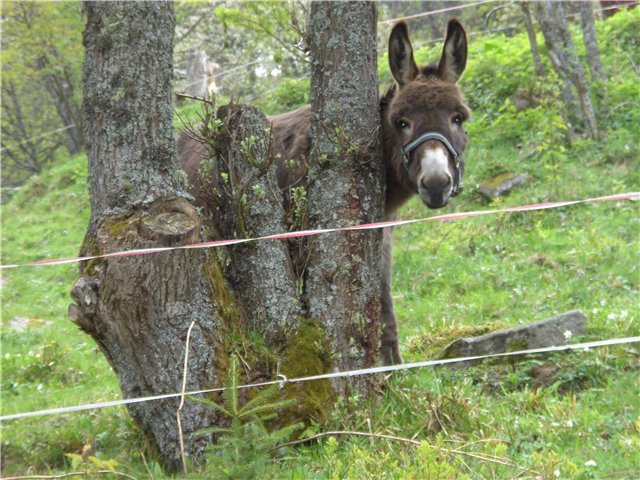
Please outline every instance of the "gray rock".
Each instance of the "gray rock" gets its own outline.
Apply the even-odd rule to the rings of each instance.
[[[39,319],[22,317],[14,317],[9,320],[9,328],[16,331],[23,332],[32,327],[37,327],[51,325],[52,323],[51,321]]]
[[[444,350],[442,358],[452,358],[478,356],[564,345],[568,343],[568,339],[585,333],[587,319],[581,311],[574,310],[552,318],[508,329],[498,331],[476,337],[458,339],[447,346]],[[466,368],[475,362],[458,362],[450,365],[455,368]]]
[[[517,173],[503,173],[479,185],[479,190],[481,194],[490,199],[492,199],[507,194],[516,187],[526,184],[529,180],[529,175],[526,173],[515,174]]]

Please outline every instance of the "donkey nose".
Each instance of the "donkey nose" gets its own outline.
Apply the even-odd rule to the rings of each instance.
[[[434,194],[438,193],[441,194],[452,186],[452,178],[450,174],[447,173],[442,175],[427,177],[423,177],[421,182],[424,189],[430,194]]]

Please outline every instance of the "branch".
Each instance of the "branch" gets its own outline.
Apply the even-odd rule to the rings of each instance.
[[[371,437],[397,441],[408,443],[418,446],[422,445],[422,442],[406,438],[387,435],[364,432],[352,431],[331,431],[329,432],[324,432],[308,437],[285,443],[272,448],[272,451],[277,450],[283,447],[299,444],[327,436],[347,435]]]
[[[185,93],[181,93],[176,91],[172,92],[178,97],[183,98],[204,102],[211,102],[207,99],[202,97],[193,96]]]
[[[184,439],[181,420],[181,415],[184,405],[188,368],[189,348],[190,338],[192,330],[195,324],[195,320],[191,322],[191,323],[188,329],[185,345],[185,351],[183,375],[182,392],[180,403],[176,415],[179,437],[180,450],[183,470],[184,474],[187,475],[188,473],[184,443]]]

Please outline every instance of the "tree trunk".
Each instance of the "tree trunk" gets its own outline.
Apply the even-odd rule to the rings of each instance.
[[[246,366],[241,383],[275,379],[278,372],[290,378],[377,365],[380,335],[381,231],[318,236],[294,246],[304,245],[303,261],[293,258],[291,246],[286,240],[255,242],[208,251],[188,250],[85,262],[72,292],[76,304],[70,307],[70,317],[95,338],[120,379],[123,397],[141,396],[180,391],[186,332],[193,319],[187,389],[218,387],[226,377],[229,353],[238,353]],[[171,127],[170,90],[173,13],[169,4],[157,2],[100,2],[88,4],[88,22],[85,34],[85,123],[89,161],[92,216],[81,254],[98,254],[127,249],[195,243],[205,228],[208,236],[223,238],[254,237],[287,231],[289,215],[280,197],[272,140],[266,118],[255,109],[238,105],[221,108],[216,119],[206,116],[199,134],[208,146],[199,185],[208,193],[206,214],[211,222],[203,227],[195,210],[183,195],[177,173]],[[382,219],[384,196],[383,172],[378,139],[380,117],[377,91],[376,12],[373,2],[320,2],[312,4],[310,45],[313,57],[313,149],[308,179],[309,229],[371,222]],[[329,412],[335,398],[354,389],[364,396],[373,392],[375,378],[288,384],[282,392],[297,403],[284,417],[321,418]],[[176,420],[177,399],[131,405],[131,414],[171,466],[179,466]],[[185,442],[196,461],[206,439],[194,439],[191,434],[200,428],[224,425],[225,420],[198,403],[187,402],[183,411]]]
[[[596,121],[595,112],[591,98],[584,70],[578,59],[567,23],[562,2],[556,1],[545,1],[538,4],[539,19],[551,61],[558,75],[565,83],[565,102],[568,108],[573,106],[574,102],[570,93],[570,85],[576,89],[580,110],[587,134],[590,138],[599,139],[599,133]]]
[[[539,48],[536,37],[536,33],[533,24],[529,8],[529,1],[523,1],[518,3],[523,15],[523,17],[529,40],[532,56],[534,63],[536,74],[539,78],[545,76],[545,70],[541,58]]]
[[[84,35],[85,55],[83,113],[89,163],[89,178],[92,212],[81,254],[103,254],[119,250],[193,243],[199,241],[201,226],[196,210],[184,198],[179,175],[172,128],[171,87],[173,34],[175,21],[172,4],[165,2],[91,2],[86,5],[88,17]],[[123,398],[180,392],[186,333],[192,321],[197,322],[191,337],[187,390],[209,388],[217,384],[214,356],[218,348],[219,320],[211,301],[210,287],[203,272],[206,254],[199,250],[184,250],[150,255],[97,260],[83,263],[72,293],[75,303],[68,309],[71,319],[94,338],[119,377]],[[176,418],[177,398],[129,405],[131,415],[168,465],[175,467],[181,463]],[[194,460],[203,449],[206,438],[192,438],[193,432],[218,421],[202,404],[187,401],[181,415],[187,448]]]
[[[383,219],[383,174],[378,135],[380,128],[379,102],[377,89],[376,10],[374,2],[313,2],[311,9],[308,43],[312,54],[311,100],[314,113],[311,128],[312,147],[310,162],[309,215],[311,226],[317,228],[374,222]],[[317,237],[311,244],[305,299],[310,317],[316,320],[328,334],[333,357],[333,368],[341,370],[374,366],[378,360],[381,283],[381,257],[382,231],[339,233]],[[343,394],[343,382],[334,382],[334,386]]]
[[[208,84],[207,61],[207,54],[203,51],[195,51],[189,56],[188,60],[186,93],[191,96],[201,98],[208,99]]]
[[[591,80],[603,83],[607,82],[607,76],[601,61],[595,26],[595,20],[593,8],[594,6],[592,1],[579,1],[575,3],[579,9],[584,43],[591,75]]]

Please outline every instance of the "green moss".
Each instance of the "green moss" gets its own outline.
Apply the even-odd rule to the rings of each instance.
[[[529,347],[529,341],[525,338],[514,338],[507,341],[506,348],[506,352],[514,352],[523,350],[527,350]]]
[[[83,241],[80,251],[83,256],[92,256],[96,257],[100,256],[102,252],[95,240],[93,236],[86,235]],[[81,263],[82,275],[96,275],[96,266],[104,261],[102,258],[95,258]]]
[[[236,300],[234,292],[225,279],[221,260],[217,252],[211,251],[203,265],[203,271],[210,284],[212,301],[222,322],[219,338],[221,342],[213,353],[220,382],[226,378],[229,365],[229,357],[233,354],[238,354],[246,365],[250,365],[252,373],[263,372],[269,376],[278,364],[277,354],[267,347],[258,332],[253,332],[246,328],[249,324],[246,314]],[[242,378],[251,384],[256,378]]]
[[[283,340],[281,344],[287,343],[283,350],[276,345],[267,345],[259,331],[250,330],[246,313],[238,305],[233,290],[225,280],[222,261],[216,252],[210,252],[207,262],[203,266],[204,272],[210,283],[212,299],[223,324],[220,334],[221,346],[214,352],[219,379],[223,380],[229,367],[229,358],[235,352],[252,370],[240,381],[250,383],[254,381],[257,372],[274,379],[279,364],[280,372],[288,378],[302,377],[326,373],[331,370],[330,347],[324,329],[311,320],[300,319],[298,328]],[[300,419],[317,418],[325,418],[336,394],[328,380],[322,380],[301,384],[287,384],[282,395],[286,398],[295,400],[295,405],[280,414],[277,422],[288,422]],[[246,392],[250,398],[254,392]]]
[[[126,215],[128,216],[117,216],[107,219],[104,224],[102,228],[106,230],[112,238],[116,239],[122,237],[129,230],[136,225],[140,218],[136,216]]]
[[[517,173],[510,172],[506,173],[502,173],[488,180],[481,183],[482,186],[489,188],[494,188],[509,180],[510,180],[518,175]]]
[[[304,319],[295,334],[289,339],[283,355],[282,373],[289,378],[296,378],[327,373],[331,371],[330,346],[324,329],[311,320]],[[299,418],[307,418],[311,416],[322,419],[326,418],[335,397],[335,393],[329,380],[319,380],[304,383],[288,384],[285,388],[285,397],[296,400],[295,413]]]
[[[212,296],[212,300],[227,329],[234,330],[240,328],[243,324],[240,312],[239,312],[235,298],[225,279],[221,263],[216,252],[210,252],[203,266],[204,275],[208,280],[211,288]]]
[[[529,341],[525,338],[512,338],[507,341],[506,345],[506,352],[513,352],[525,350],[529,349]],[[515,355],[502,358],[498,358],[493,361],[499,362],[501,361],[510,364],[515,367],[519,363],[525,361],[528,355]]]

